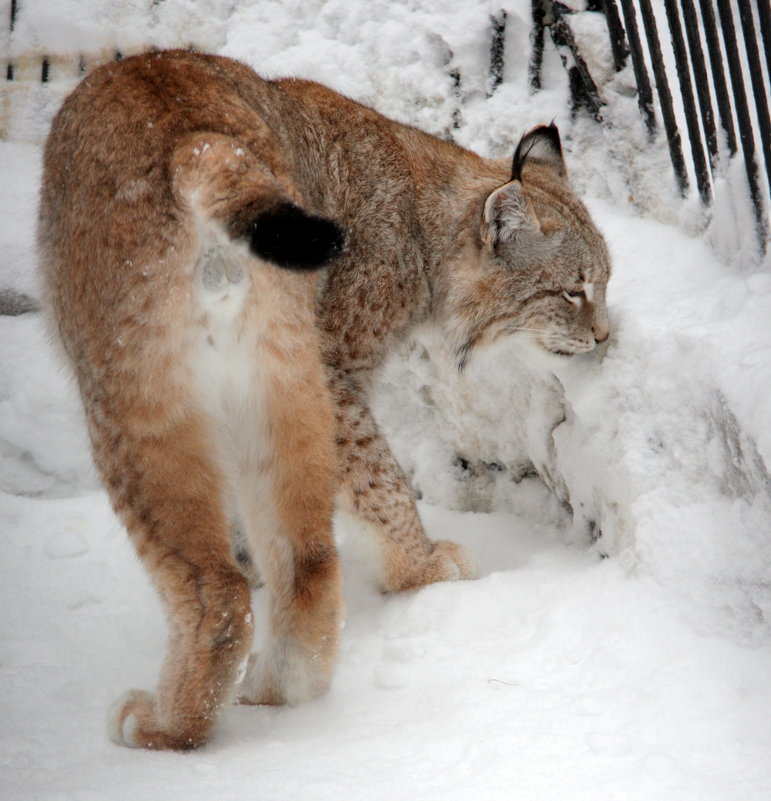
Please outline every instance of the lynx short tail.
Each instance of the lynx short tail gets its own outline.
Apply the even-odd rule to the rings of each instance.
[[[282,185],[272,172],[234,138],[213,132],[197,132],[186,137],[173,153],[171,166],[173,186],[178,201],[190,206],[200,218],[220,221],[233,239],[243,239],[256,256],[284,268],[300,270],[314,270],[325,266],[343,252],[346,237],[340,226],[332,220],[308,213],[295,200],[293,187]]]

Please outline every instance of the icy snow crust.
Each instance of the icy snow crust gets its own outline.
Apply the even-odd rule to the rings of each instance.
[[[461,376],[435,333],[421,330],[384,369],[377,393],[377,413],[403,465],[414,476],[429,533],[464,543],[481,561],[481,579],[386,598],[375,592],[366,555],[342,520],[337,527],[344,562],[348,613],[337,674],[327,697],[297,709],[228,708],[210,746],[185,757],[117,749],[107,738],[104,715],[112,700],[129,687],[154,687],[167,631],[157,599],[93,473],[77,396],[47,343],[39,313],[0,318],[0,596],[2,607],[0,778],[3,798],[16,799],[346,799],[676,799],[764,801],[771,796],[771,488],[771,264],[748,267],[742,238],[751,228],[749,209],[695,237],[698,208],[676,201],[663,142],[651,149],[631,122],[625,138],[568,117],[564,73],[555,52],[546,52],[543,92],[531,97],[525,87],[529,2],[509,2],[504,84],[487,100],[488,18],[502,4],[454,0],[286,2],[188,2],[28,2],[9,46],[14,53],[197,43],[245,60],[264,73],[313,77],[397,117],[490,155],[505,155],[528,126],[558,118],[574,180],[608,241],[616,269],[608,290],[613,335],[601,352],[567,362],[556,376],[534,373],[504,344],[475,355]],[[44,90],[32,86],[8,142],[1,142],[0,287],[37,297],[33,237],[40,154],[40,135],[72,80],[62,79]],[[599,64],[605,56],[595,17],[586,14],[577,29]],[[255,595],[258,642],[265,594]],[[644,219],[626,202],[629,195],[650,215]]]

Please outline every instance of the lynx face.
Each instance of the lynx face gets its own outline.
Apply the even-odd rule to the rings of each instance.
[[[538,128],[522,140],[515,155],[511,181],[490,193],[484,200],[476,261],[461,278],[452,299],[454,339],[460,367],[464,365],[473,347],[489,344],[503,336],[515,335],[524,357],[547,367],[554,364],[554,357],[566,357],[590,351],[608,338],[609,331],[605,297],[610,271],[610,261],[605,242],[593,224],[587,210],[570,190],[556,127]]]

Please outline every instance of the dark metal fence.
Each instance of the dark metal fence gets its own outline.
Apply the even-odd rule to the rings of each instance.
[[[769,239],[767,210],[771,188],[771,121],[768,114],[771,77],[771,11],[768,0],[663,0],[663,11],[657,19],[650,0],[587,0],[587,10],[605,15],[614,70],[621,71],[631,62],[640,113],[651,143],[660,136],[659,125],[663,126],[675,179],[681,195],[688,195],[692,179],[703,204],[708,207],[714,200],[716,178],[741,148],[760,251],[765,254]],[[533,92],[541,88],[544,45],[547,32],[563,57],[568,76],[573,114],[583,108],[599,125],[612,125],[606,100],[582,54],[571,27],[572,9],[558,0],[532,0],[531,50],[528,77]],[[487,92],[490,97],[503,81],[507,12],[503,10],[491,18],[491,42]],[[665,27],[674,57],[675,70],[667,70],[659,27]],[[53,64],[44,55],[32,66],[42,82],[48,82]],[[18,11],[18,0],[10,0],[10,26],[13,31]],[[15,81],[17,64],[7,62],[6,80]],[[460,71],[451,74],[455,91],[460,99]],[[99,54],[97,60],[121,59],[121,53]],[[683,144],[677,118],[683,121],[688,145]],[[80,57],[78,73],[86,72],[86,61]],[[678,93],[673,97],[671,86],[676,82]],[[456,109],[455,126],[459,124],[460,112]]]
[[[630,58],[637,89],[638,106],[651,141],[657,138],[659,125],[649,71],[653,74],[659,111],[677,184],[682,195],[689,193],[690,173],[694,176],[700,199],[707,207],[714,199],[715,179],[741,147],[760,251],[765,254],[769,238],[767,207],[771,185],[771,124],[769,113],[771,62],[771,12],[768,0],[699,0],[698,11],[693,0],[664,0],[664,20],[657,19],[649,0],[589,0],[588,9],[605,15],[615,71],[623,70]],[[530,86],[535,92],[541,87],[541,64],[546,30],[558,48],[567,48],[573,57],[566,63],[574,112],[582,107],[600,124],[610,123],[605,114],[605,104],[570,30],[571,9],[556,0],[532,0],[532,52],[529,73]],[[663,21],[674,53],[675,75],[668,74],[658,27]],[[689,146],[684,153],[674,101],[680,101]],[[676,79],[679,93],[674,99],[670,86]],[[760,54],[765,54],[765,73]]]

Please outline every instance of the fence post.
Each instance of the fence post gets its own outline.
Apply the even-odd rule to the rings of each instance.
[[[759,25],[764,46],[767,69],[767,74],[771,82],[771,5],[767,2],[759,1],[757,6]]]
[[[680,136],[676,123],[671,95],[665,69],[655,20],[651,6],[650,0],[639,0],[650,53],[663,120],[670,152],[670,157],[681,194],[685,197],[689,184],[682,149]],[[631,0],[625,0],[630,6],[632,14]]]
[[[698,189],[702,201],[705,205],[709,205],[711,198],[710,178],[702,144],[701,135],[691,81],[688,61],[678,8],[675,0],[663,0],[669,25],[672,44],[675,57],[676,69],[683,105]]]
[[[9,28],[10,32],[13,32],[15,27],[18,11],[18,7],[17,0],[11,0],[10,7],[10,11]],[[6,69],[6,80],[10,81],[14,80],[15,75],[14,72],[14,66],[10,58],[9,59]]]
[[[528,67],[529,88],[532,93],[541,89],[541,70],[543,57],[544,41],[545,12],[543,0],[532,0],[531,7],[532,20],[531,35],[531,55]]]
[[[754,94],[761,145],[769,185],[771,189],[771,121],[769,117],[767,94],[767,89],[764,85],[762,68],[759,55],[754,23],[751,7],[747,0],[739,0],[739,13],[745,44],[751,82]],[[763,5],[762,0],[757,7]],[[770,54],[766,53],[767,59]]]
[[[503,80],[505,36],[507,14],[506,10],[501,10],[498,16],[491,16],[492,32],[492,37],[490,53],[490,60],[489,75],[487,91],[487,97],[490,98]]]
[[[551,4],[553,20],[550,26],[551,37],[557,47],[564,46],[570,50],[574,64],[568,67],[568,73],[574,108],[583,104],[597,122],[602,122],[602,108],[604,103],[600,96],[598,89],[578,48],[571,29],[565,18],[566,7],[555,0]]]
[[[718,154],[717,134],[705,60],[700,38],[695,8],[693,0],[682,0],[683,19],[690,53],[694,79],[711,166],[713,171],[717,164]]]
[[[717,0],[723,36],[739,126],[740,137],[750,192],[755,214],[756,227],[762,252],[765,253],[768,235],[767,226],[763,212],[763,201],[760,191],[758,179],[758,167],[755,159],[754,142],[745,88],[741,70],[734,23],[729,0]]]
[[[621,22],[617,6],[614,0],[601,0],[600,5],[605,17],[609,33],[610,42],[612,55],[613,55],[614,67],[617,72],[623,69],[630,51],[627,44],[625,31]]]
[[[736,135],[724,69],[723,61],[719,43],[717,26],[713,7],[712,0],[700,0],[700,6],[715,92],[721,124],[725,133],[730,155],[735,155],[737,148]]]
[[[653,140],[657,128],[653,102],[653,94],[644,58],[634,7],[631,0],[620,0],[625,23],[634,73],[637,86],[638,102],[639,108],[647,127],[649,140]]]

